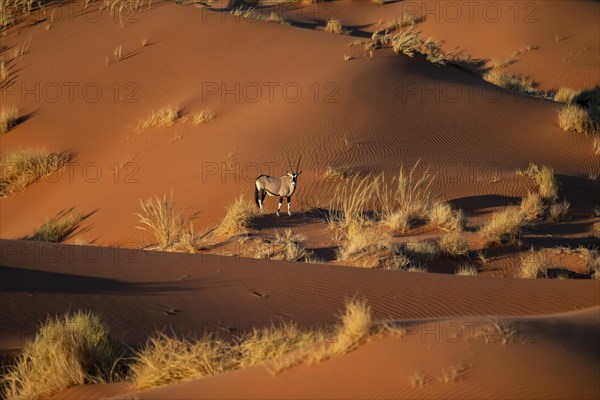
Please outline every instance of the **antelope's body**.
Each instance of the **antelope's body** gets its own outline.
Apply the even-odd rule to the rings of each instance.
[[[302,173],[298,171],[300,160],[299,158],[296,172],[292,172],[282,176],[277,177],[265,175],[261,175],[255,179],[255,201],[261,212],[264,213],[264,200],[267,195],[280,198],[276,215],[280,216],[280,209],[283,203],[284,197],[287,199],[288,215],[291,215],[291,198],[295,191],[297,183],[297,178]]]

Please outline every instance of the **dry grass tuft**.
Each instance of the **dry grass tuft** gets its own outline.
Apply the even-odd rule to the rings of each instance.
[[[140,133],[148,129],[156,127],[162,128],[167,127],[173,126],[177,120],[181,118],[181,113],[179,109],[174,107],[166,107],[156,112],[154,111],[150,114],[146,120],[140,121],[137,128],[137,132]]]
[[[371,308],[367,305],[366,301],[358,300],[353,300],[346,304],[345,312],[341,317],[341,324],[338,328],[334,337],[335,339],[331,345],[327,348],[325,352],[319,355],[320,360],[340,356],[353,350],[359,346],[372,332],[374,325],[372,317]]]
[[[481,227],[480,232],[484,240],[486,245],[495,244],[501,244],[505,242],[516,242],[520,232],[524,224],[524,218],[519,209],[515,207],[509,207],[507,209],[493,213],[491,218]]]
[[[526,221],[532,221],[537,219],[541,217],[545,210],[545,206],[543,202],[542,197],[537,193],[533,192],[529,192],[526,197],[523,198],[520,205],[520,210],[523,216]]]
[[[419,371],[417,371],[410,377],[411,385],[414,387],[421,387],[425,385],[427,380],[425,375]]]
[[[542,277],[546,277],[547,275],[548,262],[543,252],[541,251],[534,251],[533,247],[528,253],[521,257],[521,265],[518,277],[523,278],[532,279]]]
[[[209,110],[202,110],[202,111],[194,113],[192,117],[193,117],[193,121],[195,125],[199,125],[204,124],[211,121],[215,118],[215,113]]]
[[[3,107],[0,111],[0,135],[7,133],[10,130],[18,124],[19,118],[19,113],[17,108],[13,106],[9,107]]]
[[[465,241],[460,232],[454,231],[440,237],[438,244],[440,251],[445,255],[456,258],[466,256],[468,253],[468,243]]]
[[[68,236],[72,234],[83,219],[82,215],[78,213],[71,215],[67,215],[47,221],[35,232],[31,236],[26,239],[30,240],[57,243],[64,241]]]
[[[555,101],[567,104],[572,104],[577,96],[581,93],[580,92],[570,88],[562,87],[557,90],[557,91],[554,96]]]
[[[390,233],[376,228],[362,228],[356,225],[354,225],[349,228],[346,238],[347,239],[339,249],[337,255],[337,259],[342,261],[357,257],[361,257],[373,254],[379,251],[392,248],[392,237]]]
[[[597,129],[595,122],[586,110],[576,105],[567,105],[560,110],[558,115],[559,125],[564,131],[573,131],[585,134],[594,133]]]
[[[249,232],[251,220],[256,216],[255,210],[251,203],[245,199],[243,195],[242,195],[228,208],[226,214],[220,223],[215,232],[220,235],[227,236],[235,235]]]
[[[294,234],[290,229],[286,229],[283,234],[278,232],[275,233],[275,237],[271,240],[261,243],[256,254],[257,258],[265,258],[274,260],[297,261],[305,260],[306,261],[310,258],[311,254],[303,247],[304,237],[298,234]]]
[[[455,272],[456,275],[465,276],[475,276],[479,273],[476,267],[468,264],[463,264],[459,266],[459,267]]]
[[[550,219],[551,219],[558,222],[559,221],[565,216],[568,211],[570,207],[570,203],[566,200],[562,200],[564,201],[551,203],[549,209],[549,215]]]
[[[536,92],[536,83],[526,77],[510,74],[503,72],[498,69],[493,69],[483,75],[483,79],[497,86],[518,92],[531,94]]]
[[[466,372],[467,368],[464,366],[458,366],[442,370],[442,374],[436,379],[441,383],[451,383],[455,382],[459,380],[463,377]]]
[[[447,232],[454,231],[463,231],[465,224],[465,218],[462,210],[453,210],[448,203],[439,202],[434,204],[429,213],[429,218],[430,222],[435,223],[441,229]]]
[[[162,199],[156,197],[145,200],[140,200],[140,206],[143,212],[136,214],[141,225],[135,228],[149,232],[155,239],[157,243],[156,248],[162,251],[177,251],[194,253],[198,250],[208,249],[210,246],[201,239],[206,235],[197,235],[194,231],[192,220],[196,217],[187,218],[183,216],[183,211],[176,212],[173,192],[168,199],[165,193]]]
[[[89,383],[109,382],[114,376],[114,368],[120,354],[106,327],[95,314],[79,311],[72,314],[68,314],[61,318],[51,319],[45,322],[39,329],[34,340],[26,343],[14,363],[2,378],[2,393],[4,398],[19,399],[34,399],[47,398],[69,387]]]
[[[539,194],[544,200],[552,200],[556,198],[558,193],[558,185],[552,169],[544,165],[541,169],[535,164],[530,164],[527,170],[521,173],[535,180]]]
[[[162,333],[149,339],[145,347],[134,356],[134,361],[131,367],[131,378],[137,388],[146,388],[164,385],[176,382],[185,381],[204,376],[216,375],[235,368],[236,363],[231,346],[227,343],[210,337],[206,337],[195,341],[170,337]]]
[[[71,159],[71,155],[67,152],[53,153],[49,153],[44,150],[36,150],[28,149],[9,153],[0,163],[1,174],[0,179],[0,197],[8,197],[21,191],[31,184],[65,167]]]
[[[340,20],[332,18],[328,20],[325,26],[325,31],[329,33],[340,34],[346,34],[347,32],[344,28]]]

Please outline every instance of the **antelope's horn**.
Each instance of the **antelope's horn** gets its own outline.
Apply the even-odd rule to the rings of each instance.
[[[290,160],[289,159],[288,157],[287,159],[290,173],[293,172],[293,171]]]

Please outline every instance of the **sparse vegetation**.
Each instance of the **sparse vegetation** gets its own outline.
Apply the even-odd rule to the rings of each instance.
[[[349,228],[346,240],[339,249],[337,256],[338,260],[347,260],[356,257],[362,257],[373,254],[381,250],[390,249],[392,244],[392,238],[389,233],[377,228],[364,229],[354,225]]]
[[[215,113],[209,110],[203,110],[193,114],[193,121],[195,125],[199,125],[204,124],[211,121],[215,118]]]
[[[432,261],[436,260],[439,256],[440,250],[437,243],[433,241],[423,240],[419,241],[414,239],[407,242],[404,246],[405,250],[413,260],[414,259],[418,261],[412,265],[414,266],[425,265],[426,262]]]
[[[520,204],[520,210],[523,216],[526,221],[532,221],[537,219],[541,217],[545,210],[545,206],[543,202],[542,198],[538,193],[534,192],[529,192],[526,197],[523,198]]]
[[[0,111],[0,135],[5,134],[18,124],[19,118],[19,113],[17,108],[13,106],[3,107]]]
[[[26,239],[37,241],[56,243],[64,241],[68,236],[72,234],[83,219],[82,215],[78,213],[62,216],[48,221],[42,225],[29,237]]]
[[[194,252],[201,249],[205,249],[209,246],[202,241],[201,237],[195,234],[192,221],[194,217],[189,218],[183,217],[183,211],[176,212],[173,191],[168,199],[165,193],[162,199],[156,197],[145,200],[140,200],[140,205],[142,212],[136,214],[141,225],[136,227],[150,233],[156,241],[156,249],[163,251],[175,251]]]
[[[290,229],[286,229],[284,233],[276,232],[274,238],[261,243],[256,254],[258,258],[265,258],[275,260],[295,261],[308,260],[311,254],[304,248],[303,243],[305,239],[302,235],[294,234]]]
[[[426,381],[426,376],[422,373],[420,371],[416,371],[410,378],[411,384],[414,387],[421,387],[425,385]]]
[[[332,19],[327,20],[327,22],[324,28],[326,32],[337,34],[346,34],[347,32],[344,28],[340,20],[332,18]]]
[[[519,209],[515,207],[509,207],[507,209],[493,213],[490,219],[481,227],[480,232],[486,245],[495,244],[501,244],[508,241],[509,242],[515,243],[517,240],[524,223],[524,218]]]
[[[577,105],[570,104],[563,107],[559,112],[558,116],[559,126],[565,131],[573,131],[579,133],[588,134],[596,131],[596,124],[586,109],[582,108]]]
[[[455,272],[456,275],[465,276],[475,276],[479,273],[476,267],[472,265],[468,264],[461,264]]]
[[[465,218],[462,210],[453,210],[449,203],[438,202],[434,204],[430,211],[428,216],[430,221],[435,224],[441,229],[447,232],[456,231],[463,231],[465,224]]]
[[[177,120],[181,118],[181,113],[178,108],[172,107],[168,107],[161,109],[157,112],[153,111],[146,120],[140,121],[137,128],[137,132],[140,133],[148,129],[155,127],[163,128],[173,126]]]
[[[30,185],[65,167],[71,159],[71,155],[68,152],[50,153],[44,150],[40,150],[26,149],[7,154],[5,158],[0,162],[1,171],[0,182],[0,197],[7,197],[15,194],[21,191]]]
[[[540,169],[537,165],[532,163],[529,166],[527,170],[520,173],[535,180],[539,194],[544,200],[552,200],[556,198],[558,194],[558,185],[552,169],[546,166],[544,166]]]
[[[250,229],[250,224],[255,215],[255,211],[250,202],[245,199],[243,195],[242,195],[228,208],[225,216],[220,223],[215,232],[220,235],[227,236],[245,233]]]
[[[440,250],[444,255],[455,258],[467,256],[468,252],[468,243],[465,241],[460,232],[454,231],[444,235],[439,239],[438,244]]]
[[[547,275],[548,262],[543,252],[541,251],[536,251],[532,249],[521,257],[521,264],[519,273],[518,277],[523,278],[532,279],[542,277],[546,277]]]
[[[498,69],[493,69],[483,75],[483,79],[497,86],[518,92],[529,94],[536,93],[536,83],[526,77],[510,74],[503,72]]]
[[[452,383],[460,380],[465,373],[467,368],[464,366],[458,366],[442,370],[441,375],[437,378],[440,383]]]
[[[580,92],[570,88],[561,87],[557,91],[554,96],[555,101],[567,104],[572,104],[575,100],[575,99],[580,93]]]
[[[549,216],[552,220],[556,221],[560,221],[568,211],[570,207],[570,203],[566,200],[562,200],[564,201],[556,202],[552,203],[549,207]]]
[[[4,398],[17,399],[37,399],[49,397],[69,387],[77,385],[110,381],[118,370],[115,365],[120,355],[119,350],[106,327],[97,315],[86,312],[79,311],[60,318],[47,320],[39,329],[34,340],[26,342],[15,362],[2,378],[2,393]]]

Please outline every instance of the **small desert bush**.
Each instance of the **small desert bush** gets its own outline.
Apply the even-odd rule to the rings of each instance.
[[[0,109],[0,135],[7,133],[11,129],[17,125],[19,118],[19,113],[17,107],[11,106],[13,107],[8,107]]]
[[[212,121],[215,117],[215,113],[209,110],[202,110],[202,111],[194,113],[193,116],[193,121],[195,125],[199,125]]]
[[[559,125],[564,131],[573,131],[586,134],[596,132],[596,125],[594,121],[587,111],[587,110],[576,105],[566,105],[560,110],[558,115]]]
[[[440,251],[445,255],[452,257],[465,257],[468,253],[468,245],[462,236],[460,232],[454,231],[444,235],[439,239],[438,244]]]
[[[483,79],[497,86],[507,89],[528,94],[536,92],[536,84],[526,77],[505,73],[497,69],[492,69],[483,76]]]
[[[328,166],[325,170],[323,174],[324,178],[327,180],[334,181],[338,181],[349,178],[351,174],[347,169],[341,168],[337,168],[332,166]]]
[[[542,197],[537,193],[533,192],[529,192],[526,197],[521,200],[520,207],[521,212],[526,221],[532,221],[537,219],[542,216],[545,210],[545,206],[543,202]]]
[[[520,270],[518,276],[522,278],[532,279],[545,276],[547,275],[548,262],[543,252],[541,251],[536,251],[532,249],[521,257],[521,261]]]
[[[557,90],[557,91],[554,96],[555,101],[567,104],[572,104],[577,96],[578,96],[580,92],[570,88],[562,87]]]
[[[274,238],[261,243],[257,252],[257,258],[266,258],[274,260],[297,261],[304,260],[308,260],[311,254],[303,247],[304,237],[298,234],[294,234],[290,229],[286,229],[284,233],[276,232]]]
[[[36,150],[28,149],[9,153],[0,163],[1,172],[0,181],[0,197],[7,197],[17,193],[25,188],[29,185],[65,167],[71,159],[71,155],[66,152],[54,153],[50,153],[44,150]]]
[[[546,166],[540,168],[535,164],[530,164],[527,170],[521,173],[535,180],[539,194],[544,200],[552,200],[557,197],[558,189],[558,185],[552,169]]]
[[[131,378],[136,388],[146,388],[184,381],[205,376],[216,375],[237,367],[237,362],[231,345],[224,341],[208,336],[198,340],[190,340],[183,338],[170,337],[162,333],[149,339],[144,348],[135,354],[131,368]]]
[[[62,216],[48,221],[41,226],[29,237],[27,239],[31,240],[55,243],[61,242],[74,232],[76,228],[81,222],[83,218],[81,214],[77,213],[75,214]]]
[[[354,225],[363,226],[369,221],[369,213],[375,206],[374,201],[376,194],[378,178],[374,178],[369,175],[362,178],[356,175],[351,178],[344,180],[337,186],[330,204],[328,216],[330,227],[335,228],[348,228]]]
[[[562,200],[564,201],[556,202],[553,203],[548,207],[549,211],[549,218],[555,221],[560,221],[563,217],[568,211],[570,207],[570,203],[566,200]]]
[[[347,260],[356,257],[370,255],[382,250],[390,249],[392,245],[392,237],[390,233],[377,228],[363,228],[355,225],[350,227],[345,241],[341,247],[339,248],[337,256],[338,260]]]
[[[502,211],[498,211],[492,214],[491,218],[481,227],[480,232],[486,244],[500,244],[507,241],[510,242],[516,242],[525,221],[523,216],[518,208],[514,207],[510,207]]]
[[[463,264],[459,266],[459,267],[455,272],[456,275],[467,276],[475,276],[479,273],[476,267],[468,264]]]
[[[165,194],[161,200],[158,196],[145,200],[140,200],[140,205],[142,212],[136,214],[141,225],[136,228],[149,232],[155,238],[159,249],[164,251],[172,249],[179,240],[182,234],[187,221],[183,216],[183,212],[176,212],[173,194],[172,191],[169,199]]]
[[[345,312],[341,317],[341,324],[336,331],[333,342],[329,348],[325,351],[326,357],[324,358],[329,358],[343,355],[353,350],[371,334],[374,326],[371,309],[365,301],[358,300],[354,300],[346,304]]]
[[[465,224],[465,218],[462,210],[453,210],[448,203],[439,202],[434,204],[430,211],[428,216],[430,221],[435,224],[441,229],[448,232],[451,231],[463,231]]]
[[[226,213],[216,230],[215,233],[225,236],[235,235],[248,232],[252,220],[256,215],[251,203],[245,199],[243,195],[242,195],[228,208]]]
[[[339,34],[345,34],[346,32],[340,20],[332,18],[328,20],[325,27],[325,31],[330,33]]]
[[[79,311],[60,318],[50,319],[39,328],[34,340],[26,343],[13,364],[2,378],[2,393],[4,398],[17,399],[34,399],[47,398],[69,387],[89,383],[97,383],[109,381],[113,378],[114,368],[120,356],[119,351],[107,328],[101,321],[98,315]]]
[[[417,265],[410,265],[407,269],[406,267],[405,271],[410,272],[417,272],[424,273],[428,272],[427,267],[423,265],[419,264],[415,264]]]
[[[420,241],[416,240],[412,240],[405,243],[404,247],[405,251],[410,257],[420,261],[422,263],[423,263],[435,260],[439,257],[440,250],[436,242],[424,240]]]
[[[174,107],[166,107],[157,111],[153,111],[145,120],[139,122],[137,129],[137,132],[142,132],[148,129],[155,127],[159,127],[161,128],[173,126],[178,119],[181,118],[181,113],[179,109]]]

